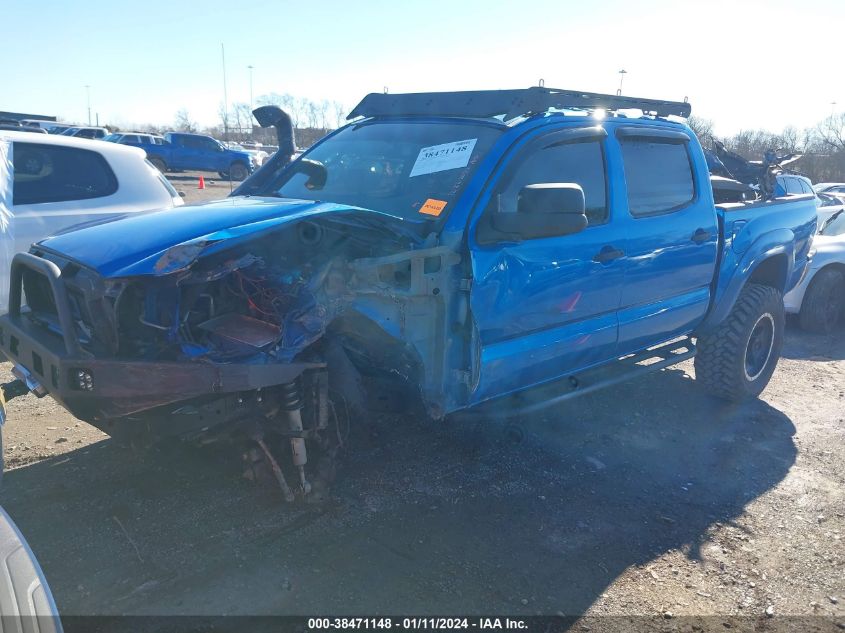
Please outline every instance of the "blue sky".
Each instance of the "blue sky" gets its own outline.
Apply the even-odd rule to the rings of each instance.
[[[206,0],[202,2],[94,0],[38,2],[3,0],[3,70],[0,82],[0,109],[57,115],[64,120],[84,122],[87,118],[85,84],[90,84],[91,104],[102,124],[169,124],[181,107],[202,124],[215,124],[223,96],[220,45],[225,44],[229,102],[249,102],[249,65],[253,65],[254,95],[275,92],[342,102],[350,108],[366,93],[387,88],[392,92],[522,87],[544,79],[547,86],[614,93],[621,68],[626,69],[623,94],[680,100],[688,95],[695,114],[712,119],[721,135],[756,126],[778,131],[788,124],[803,128],[845,107],[845,83],[841,79],[844,58],[845,3],[840,0],[671,2],[565,1],[504,2],[467,0],[311,1],[250,0],[240,3]]]

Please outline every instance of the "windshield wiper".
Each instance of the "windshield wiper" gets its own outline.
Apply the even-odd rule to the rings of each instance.
[[[823,233],[826,228],[829,225],[845,211],[845,208],[839,210],[834,213],[824,222],[822,226],[819,230],[819,233]]]

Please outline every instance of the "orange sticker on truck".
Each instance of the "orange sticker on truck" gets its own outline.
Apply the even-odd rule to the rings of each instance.
[[[435,199],[427,199],[420,208],[418,212],[425,214],[435,216],[439,216],[447,204],[447,202]]]

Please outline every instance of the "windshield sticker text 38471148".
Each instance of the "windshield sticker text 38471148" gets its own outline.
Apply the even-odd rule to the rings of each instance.
[[[466,167],[476,143],[477,139],[468,139],[466,140],[453,142],[422,148],[419,153],[408,177],[413,177],[437,172]]]

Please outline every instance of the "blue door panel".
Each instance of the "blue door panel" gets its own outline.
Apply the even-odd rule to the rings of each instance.
[[[620,298],[619,355],[628,354],[692,331],[702,320],[710,304],[710,286],[717,265],[719,228],[706,166],[701,154],[687,149],[694,190],[694,198],[683,207],[654,215],[634,217],[628,208],[624,216],[629,240],[625,261],[625,279]],[[625,158],[617,139],[611,138],[609,142]],[[621,169],[620,178],[626,180],[625,172]],[[689,137],[689,143],[696,143],[694,137]]]
[[[628,307],[619,311],[619,356],[637,351],[688,333],[692,324],[697,325],[704,317],[706,313],[710,294],[709,288],[700,288],[690,292],[648,304]]]
[[[469,231],[473,280],[470,303],[477,330],[477,386],[469,398],[472,403],[568,375],[579,369],[613,359],[617,353],[617,313],[625,269],[624,258],[599,263],[593,259],[604,248],[626,249],[625,225],[616,221],[616,187],[612,174],[607,176],[605,203],[609,220],[591,225],[580,233],[547,238],[479,245],[472,227]],[[537,135],[536,141],[515,150],[502,162],[477,203],[476,211],[479,215],[498,186],[498,180],[510,167],[531,158],[534,148],[548,149],[545,139],[559,140],[555,133],[563,128],[554,128]],[[558,182],[566,182],[569,175],[578,172],[577,167],[562,167],[563,172],[554,174]],[[603,137],[597,141],[590,137],[603,148],[605,169],[616,160],[607,153]],[[595,182],[591,181],[591,191],[595,192]]]
[[[474,281],[471,302],[482,349],[479,387],[473,396],[475,402],[500,392],[505,392],[555,378],[590,364],[616,356],[616,313],[624,270],[621,260],[599,265],[591,258],[610,242],[616,231],[609,224],[588,229],[579,234],[551,239],[535,240],[516,245],[510,244],[499,249],[474,251]]]
[[[615,311],[597,317],[555,328],[482,346],[481,359],[482,370],[479,384],[473,395],[474,403],[532,385],[539,384],[571,372],[573,368],[581,368],[597,364],[607,360],[616,344],[617,332],[617,317]]]

